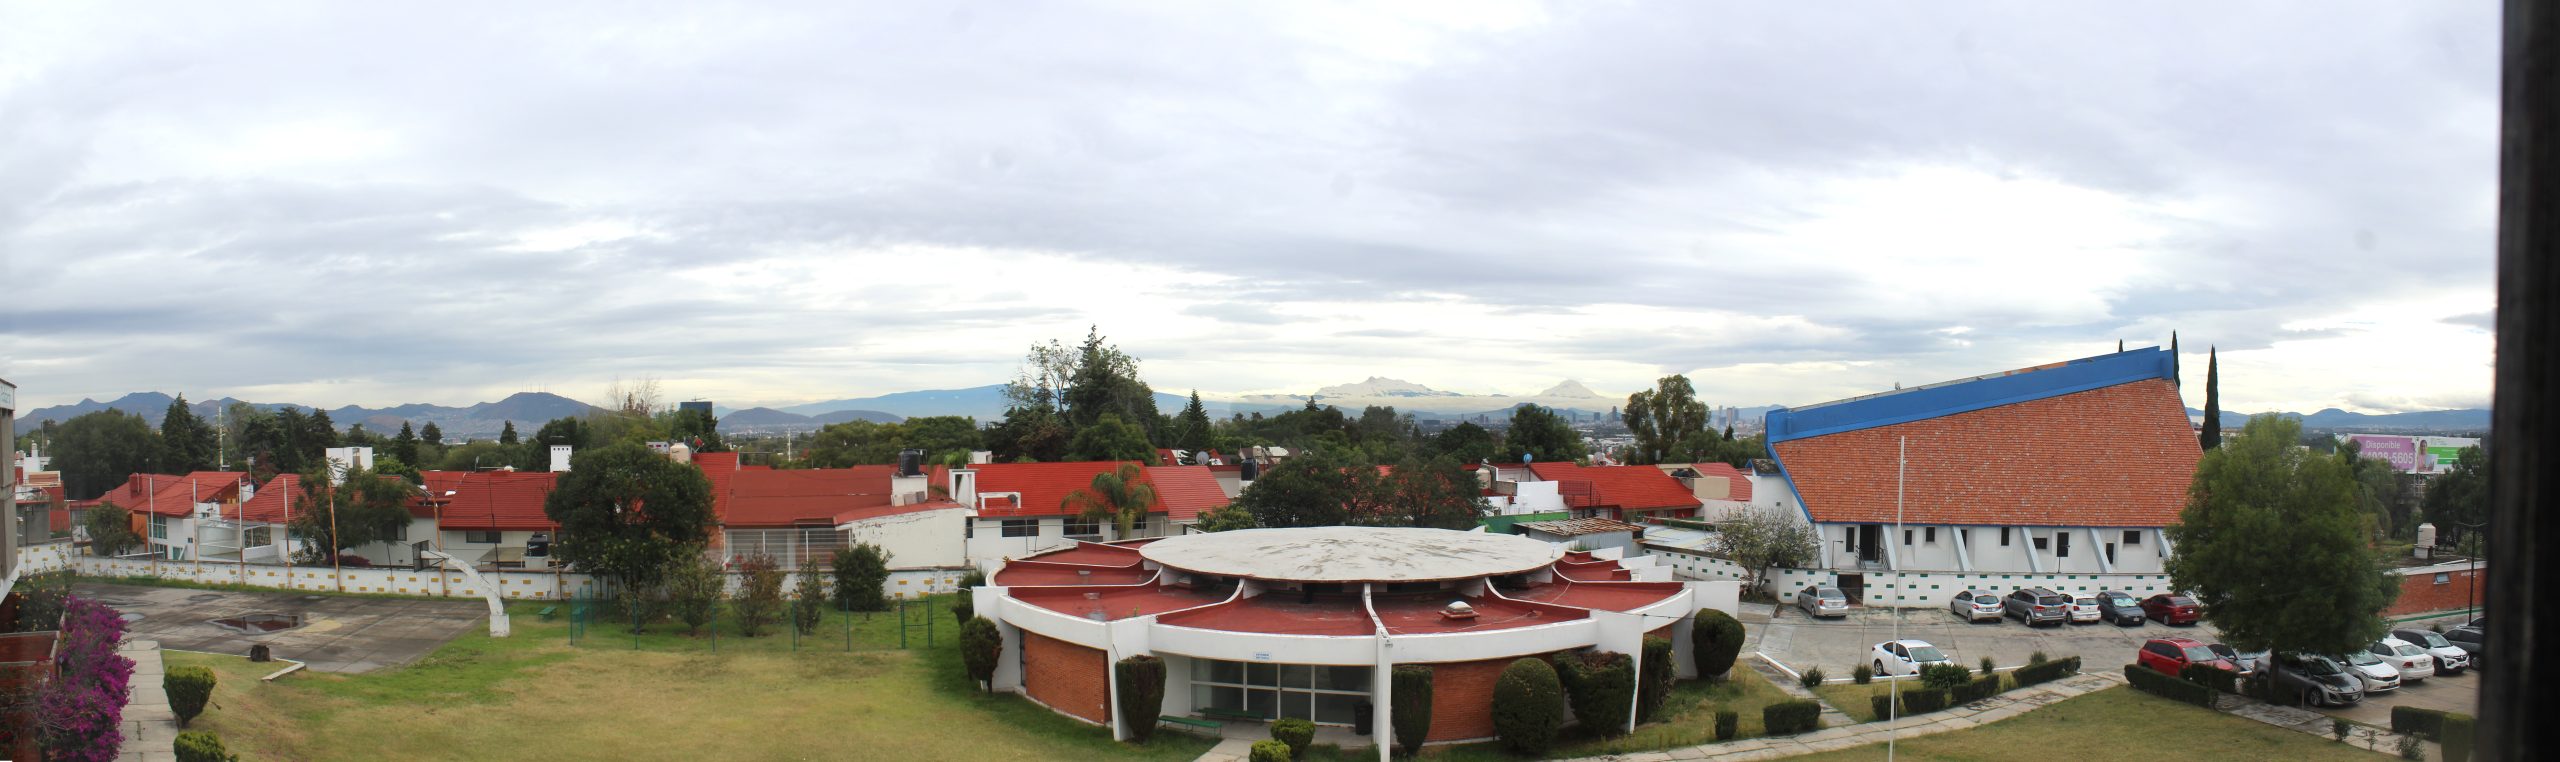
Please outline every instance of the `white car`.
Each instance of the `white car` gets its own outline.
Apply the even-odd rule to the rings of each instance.
[[[2095,595],[2074,595],[2068,607],[2068,621],[2072,623],[2091,623],[2101,621],[2101,611],[2099,603]]]
[[[1875,673],[1880,676],[1906,676],[1918,674],[1923,667],[1932,664],[1950,664],[1952,660],[1929,642],[1907,639],[1878,643],[1871,648],[1871,660]]]
[[[2387,664],[2396,667],[2403,682],[2419,682],[2434,674],[2436,669],[2434,657],[2425,649],[2415,644],[2393,637],[2387,637],[2371,644],[2368,650]]]
[[[2421,629],[2392,630],[2391,636],[2426,649],[2435,660],[2438,674],[2461,674],[2471,665],[2470,655],[2437,632]]]
[[[2401,673],[2398,668],[2385,662],[2379,657],[2367,651],[2351,651],[2339,659],[2346,663],[2347,671],[2359,679],[2367,695],[2397,690],[2401,683]]]

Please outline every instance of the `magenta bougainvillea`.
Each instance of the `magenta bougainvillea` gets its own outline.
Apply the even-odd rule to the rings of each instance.
[[[49,759],[84,762],[116,760],[123,740],[118,728],[128,697],[134,662],[116,652],[125,634],[125,623],[114,609],[75,596],[66,603],[61,638],[55,661],[56,673],[38,695],[39,740]]]

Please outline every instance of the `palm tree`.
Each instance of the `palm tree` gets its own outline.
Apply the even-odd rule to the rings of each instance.
[[[1089,488],[1072,493],[1062,500],[1062,509],[1078,512],[1085,520],[1098,522],[1106,518],[1114,521],[1118,530],[1117,539],[1126,539],[1132,534],[1135,523],[1158,504],[1153,485],[1142,481],[1143,472],[1136,463],[1123,463],[1117,469],[1096,474]]]

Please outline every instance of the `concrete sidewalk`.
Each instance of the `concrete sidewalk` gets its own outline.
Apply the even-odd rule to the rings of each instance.
[[[1668,762],[1672,760],[1748,760],[1771,759],[1847,749],[1885,742],[1890,734],[1904,739],[1968,729],[2014,717],[2059,701],[2122,684],[2123,680],[2100,673],[2076,675],[2050,683],[2010,691],[1991,699],[1924,714],[1907,716],[1893,722],[1833,725],[1833,716],[1846,723],[1846,717],[1826,708],[1824,729],[1794,736],[1753,738],[1658,751],[1587,758],[1579,762]],[[1803,690],[1789,681],[1780,685],[1794,693]]]
[[[169,704],[164,685],[164,666],[158,642],[149,640],[130,640],[119,649],[121,654],[135,662],[126,706],[122,715],[123,740],[119,758],[122,762],[175,762],[173,743],[179,731],[176,717]]]

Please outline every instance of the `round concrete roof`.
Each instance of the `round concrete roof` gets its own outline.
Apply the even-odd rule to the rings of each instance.
[[[1306,582],[1385,582],[1463,579],[1531,571],[1556,562],[1564,553],[1558,546],[1516,535],[1419,528],[1337,527],[1251,529],[1167,537],[1138,548],[1144,558],[1170,568],[1211,575]]]

